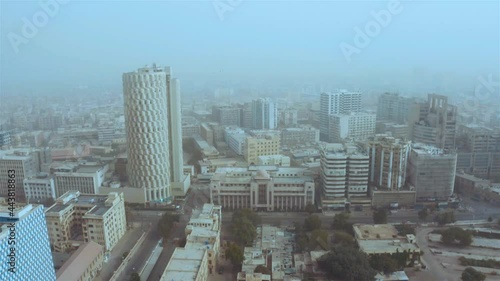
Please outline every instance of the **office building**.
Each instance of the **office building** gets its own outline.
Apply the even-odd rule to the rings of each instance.
[[[223,126],[240,126],[241,122],[241,109],[237,107],[229,106],[213,106],[212,109],[212,116],[213,120]]]
[[[174,106],[168,103],[172,98],[170,74],[170,68],[161,68],[154,65],[150,67],[139,68],[136,72],[123,73],[124,106],[125,110],[128,153],[128,173],[130,186],[143,189],[146,202],[155,201],[170,200],[170,185],[172,174],[170,148],[169,140],[176,136],[170,136],[169,109]]]
[[[407,124],[408,120],[410,109],[412,105],[415,101],[415,98],[405,97],[400,95],[396,93],[385,93],[378,97],[377,112],[377,121],[393,122],[396,124]]]
[[[281,145],[287,146],[291,146],[300,145],[308,143],[318,143],[320,138],[320,131],[314,127],[308,126],[303,126],[298,128],[286,128],[281,131]]]
[[[374,135],[375,131],[376,120],[376,116],[375,114],[360,112],[355,112],[348,114],[334,114],[330,115],[330,121],[329,142],[340,142],[353,140],[357,141],[366,139]]]
[[[275,155],[279,154],[280,146],[280,136],[277,134],[270,133],[266,134],[253,135],[246,138],[244,153],[244,157],[248,164],[257,163],[259,156],[271,155]]]
[[[220,205],[224,208],[229,209],[251,208],[255,210],[276,211],[296,211],[303,210],[307,204],[314,204],[314,198],[315,189],[314,181],[306,169],[298,168],[286,168],[274,166],[251,166],[247,168],[218,168],[211,180],[210,187],[210,198],[212,203]]]
[[[330,114],[348,114],[352,112],[357,112],[361,111],[361,92],[350,92],[346,90],[338,90],[338,91],[326,93],[322,93],[320,96],[320,102],[319,121],[320,136],[322,140],[329,140],[330,120]]]
[[[434,147],[423,144],[413,144],[411,150],[409,157],[408,166],[407,177],[410,188],[416,191],[417,200],[447,200],[453,194],[455,177],[456,172],[457,154]]]
[[[268,165],[275,166],[286,167],[290,167],[290,157],[282,155],[268,155],[264,156],[259,156],[258,158],[257,165],[262,166],[270,166]]]
[[[399,190],[405,186],[407,166],[407,163],[411,147],[411,143],[402,139],[398,139],[384,135],[377,135],[368,141],[368,154],[370,158],[370,174],[369,183],[378,189],[390,190],[395,191]]]
[[[91,163],[76,163],[67,163],[67,166],[63,166],[53,169],[56,195],[58,197],[71,190],[79,191],[88,194],[99,194],[100,188],[104,182],[105,176],[109,169],[109,165],[95,162]]]
[[[63,252],[67,249],[77,245],[79,240],[81,244],[91,241],[95,242],[103,246],[105,251],[111,251],[116,244],[126,231],[126,220],[123,193],[112,192],[107,195],[83,194],[78,191],[69,191],[57,199],[55,204],[48,209],[45,214],[49,232],[50,244],[53,250],[57,252]]]
[[[410,139],[415,143],[421,143],[430,145],[439,148],[454,149],[455,147],[457,108],[458,107],[448,104],[448,97],[440,95],[430,94],[429,93],[427,102],[413,103],[411,110],[408,124],[409,126]]]
[[[10,131],[0,131],[0,149],[6,149],[10,146],[11,142],[11,135]]]
[[[76,252],[71,255],[71,256],[56,273],[57,281],[66,281],[70,280],[81,281],[94,280],[102,268],[104,259],[103,246],[100,245],[92,241],[90,241],[80,246]]]
[[[241,122],[240,120],[241,127],[246,128],[252,128],[253,126],[253,117],[252,106],[252,102],[248,102],[239,106],[240,108],[240,114]]]
[[[248,136],[244,130],[243,130],[239,128],[229,127],[225,129],[225,140],[231,150],[238,155],[243,155],[245,150],[246,142]]]
[[[7,197],[8,191],[9,170],[15,171],[16,202],[25,201],[25,194],[23,184],[24,179],[34,176],[39,169],[37,166],[37,162],[34,158],[31,150],[25,150],[18,149],[14,150],[4,150],[0,151],[0,196]]]
[[[287,109],[280,110],[279,114],[280,118],[279,119],[281,124],[286,127],[296,127],[298,123],[298,110],[296,109],[287,108]]]
[[[41,173],[34,176],[24,179],[23,184],[25,192],[26,199],[30,202],[43,202],[50,198],[55,199],[56,197],[55,189],[55,185],[53,177],[48,175],[47,173]]]
[[[322,207],[324,210],[333,209],[341,209],[345,208],[346,204],[354,204],[369,205],[370,201],[367,197],[369,173],[369,156],[364,150],[356,146],[348,144],[325,144],[321,150],[321,168],[320,179],[322,186]]]
[[[47,230],[44,213],[44,209],[42,205],[17,205],[11,217],[11,207],[5,203],[0,205],[0,251],[2,254],[0,266],[0,280],[19,281],[34,280],[55,281],[56,279]],[[8,220],[12,218],[16,219],[14,226]],[[8,257],[9,254],[14,257]],[[15,240],[15,244],[11,243]],[[16,240],[11,239],[12,237]]]
[[[277,128],[278,124],[277,113],[277,108],[274,102],[269,98],[260,98],[252,101],[252,111],[253,129],[273,129]]]

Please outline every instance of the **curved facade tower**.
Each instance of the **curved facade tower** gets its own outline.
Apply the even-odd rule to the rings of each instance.
[[[169,146],[168,99],[167,92],[170,92],[170,68],[158,68],[154,65],[150,67],[140,68],[136,72],[124,73],[123,78],[124,105],[127,133],[128,163],[127,171],[130,186],[144,189],[145,201],[162,201],[170,198],[170,159]]]

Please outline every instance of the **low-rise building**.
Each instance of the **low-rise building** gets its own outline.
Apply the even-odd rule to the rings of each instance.
[[[303,210],[307,204],[314,204],[315,185],[314,180],[306,169],[300,168],[287,168],[272,166],[250,166],[247,168],[219,168],[211,179],[210,188],[210,194],[211,202],[218,204],[226,208],[230,209],[251,208],[257,210],[275,211],[294,210]]]
[[[200,281],[204,281],[208,280],[208,270],[207,263],[208,265],[207,251],[202,249],[191,249],[176,247],[166,267],[159,281],[185,280]]]
[[[290,157],[282,155],[267,155],[265,156],[259,156],[258,158],[257,165],[267,166],[272,165],[274,165],[282,167],[290,167]]]
[[[403,236],[399,235],[394,225],[386,224],[369,225],[363,224],[354,224],[353,228],[356,240],[359,246],[360,250],[371,256],[386,254],[391,255],[406,252],[407,254],[407,265],[412,262],[419,261],[422,252],[416,243],[416,239],[415,235],[410,234]]]
[[[271,275],[259,273],[253,273],[239,272],[237,276],[237,281],[271,281]]]
[[[126,220],[123,193],[113,192],[107,195],[83,194],[78,191],[68,191],[56,200],[56,203],[46,210],[46,217],[51,247],[55,252],[63,252],[67,249],[85,242],[93,241],[103,246],[106,251],[110,251],[116,244],[126,231]]]
[[[104,258],[103,246],[100,245],[92,241],[90,241],[80,246],[76,252],[71,255],[71,256],[56,273],[57,281],[65,281],[70,280],[81,281],[94,280],[102,268]]]

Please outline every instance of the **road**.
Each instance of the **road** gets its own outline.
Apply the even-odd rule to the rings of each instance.
[[[433,257],[428,244],[428,234],[435,228],[417,228],[416,233],[417,244],[423,252],[422,261],[429,271],[432,276],[437,280],[448,281],[454,281],[454,276],[450,274],[445,270],[443,268],[441,264],[437,263]]]

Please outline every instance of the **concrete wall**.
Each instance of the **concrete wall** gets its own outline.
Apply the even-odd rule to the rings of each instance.
[[[391,203],[396,202],[401,206],[405,206],[414,205],[416,201],[416,191],[399,191],[395,192],[391,191],[372,191],[372,206],[377,208],[382,207],[389,207]]]

